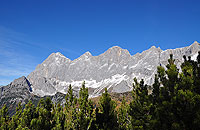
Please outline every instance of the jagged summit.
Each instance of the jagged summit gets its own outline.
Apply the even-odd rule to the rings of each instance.
[[[157,47],[155,46],[151,46],[150,50],[151,49],[155,49]]]
[[[193,45],[194,44],[199,44],[199,42],[198,41],[194,41]]]
[[[51,64],[51,65],[55,63],[55,64],[59,65],[71,62],[71,60],[70,59],[66,57],[62,54],[59,52],[55,52],[57,53],[53,53],[49,55],[45,61],[43,61],[42,65],[47,66]]]
[[[25,82],[29,85],[30,85],[26,77],[24,76],[23,76],[19,78],[14,80],[14,81],[10,83],[15,85],[16,84],[21,84],[19,83],[23,84]]]
[[[160,50],[161,52],[162,49],[160,47],[152,46],[147,50]]]
[[[55,55],[63,57],[66,57],[64,55],[59,52],[56,52]]]
[[[88,51],[83,54],[83,55],[92,56],[92,54]]]
[[[82,81],[86,81],[86,87],[88,87],[90,96],[95,96],[99,95],[103,91],[106,86],[110,92],[124,92],[132,90],[132,80],[135,76],[139,80],[143,78],[146,84],[152,84],[154,79],[154,75],[156,72],[157,66],[161,64],[166,65],[170,54],[173,54],[176,59],[178,68],[183,60],[183,55],[196,57],[196,55],[200,49],[199,42],[195,42],[190,46],[181,48],[164,50],[163,52],[159,47],[153,46],[147,50],[136,54],[132,56],[130,55],[129,51],[118,46],[114,46],[110,48],[103,53],[97,56],[92,56],[91,52],[86,52],[78,58],[72,61],[68,59],[59,52],[53,53],[40,65],[27,77],[31,84],[33,89],[33,93],[34,93],[40,96],[53,95],[57,92],[66,93],[66,92],[70,83],[75,91],[79,91],[80,86],[81,88]]]
[[[114,46],[110,48],[106,51],[104,52],[107,53],[114,53],[124,50],[120,47],[118,46]]]
[[[86,52],[82,55],[80,56],[83,57],[86,59],[92,57],[92,54],[88,51]]]
[[[64,58],[70,60],[70,59],[66,57],[62,54],[59,52],[55,52],[57,53],[52,53],[52,56],[57,57]]]
[[[189,46],[199,46],[200,44],[196,41],[195,41]]]
[[[161,51],[160,47],[157,48],[156,46],[152,46],[146,51]]]
[[[122,48],[118,46],[114,46],[110,48],[102,54],[100,55],[111,55],[109,54],[113,55],[120,56],[122,55],[126,55],[131,56],[131,55],[127,49],[122,49]]]
[[[86,52],[76,59],[75,59],[71,62],[74,63],[80,61],[86,60],[90,58],[91,56],[92,58],[92,54],[88,51]]]
[[[118,46],[114,46],[110,48],[108,49],[122,49],[122,48]]]

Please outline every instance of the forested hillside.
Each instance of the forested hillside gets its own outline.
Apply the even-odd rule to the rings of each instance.
[[[124,96],[120,102],[112,99],[106,88],[99,100],[89,99],[88,90],[83,81],[82,87],[79,93],[79,97],[74,96],[73,91],[70,85],[65,98],[66,102],[63,106],[59,103],[53,104],[49,97],[40,100],[36,107],[30,100],[26,105],[24,109],[20,103],[19,103],[14,115],[10,117],[8,111],[7,106],[4,105],[0,110],[0,129],[5,130],[29,130],[27,129],[36,130],[109,130],[135,130],[133,129],[142,130],[200,130],[200,52],[195,61],[188,57],[184,56],[184,61],[181,66],[181,70],[179,71],[171,54],[167,66],[158,66],[154,84],[151,86],[144,84],[144,80],[138,81],[134,78],[133,89],[131,99]],[[149,89],[152,89],[152,93],[149,95]]]

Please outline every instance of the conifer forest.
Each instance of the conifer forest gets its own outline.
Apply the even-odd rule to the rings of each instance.
[[[153,85],[150,86],[145,84],[143,80],[139,81],[135,78],[133,83],[132,100],[127,101],[125,95],[119,106],[111,97],[106,88],[96,104],[89,98],[88,89],[83,81],[82,87],[79,92],[79,96],[78,97],[73,94],[72,86],[70,85],[65,98],[65,104],[57,103],[53,103],[50,98],[44,98],[39,101],[37,105],[34,105],[31,100],[24,106],[20,103],[19,103],[14,115],[10,115],[8,111],[8,106],[4,105],[0,110],[0,130],[200,130],[200,51],[196,60],[193,60],[189,57],[184,56],[184,62],[181,64],[180,69],[176,66],[174,57],[171,54],[166,66],[162,65],[158,66]]]

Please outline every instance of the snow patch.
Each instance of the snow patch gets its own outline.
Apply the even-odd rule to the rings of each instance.
[[[113,63],[109,66],[108,71],[112,68],[112,66],[116,65],[114,66],[118,66],[114,63]]]
[[[128,76],[124,74],[117,74],[107,79],[102,80],[99,82],[98,82],[95,80],[89,80],[73,81],[69,82],[57,80],[56,79],[52,79],[53,82],[56,82],[56,85],[53,87],[57,90],[56,91],[66,94],[68,87],[71,83],[72,87],[72,88],[77,87],[79,87],[79,89],[82,85],[83,81],[85,81],[85,86],[88,88],[94,88],[95,90],[94,92],[95,94],[90,95],[93,96],[97,94],[100,94],[100,90],[101,92],[106,86],[108,89],[114,85],[114,86],[117,85],[124,80],[129,80],[129,76]],[[39,92],[36,93],[39,93],[43,95],[52,95],[50,94],[44,93],[44,92],[40,90],[35,90]],[[33,91],[35,91],[34,89]]]
[[[130,69],[137,67],[138,64],[136,64],[132,66],[131,65]]]
[[[103,65],[98,69],[102,69],[102,68],[107,66],[108,64],[107,63]]]
[[[192,57],[191,55],[191,59],[196,61],[198,54],[197,52],[196,55],[195,53]]]
[[[46,96],[47,95],[53,96],[54,95],[58,92],[56,91],[52,93],[44,92],[45,91],[38,89],[34,89],[36,88],[32,87],[32,93],[36,95],[38,95],[42,97]]]

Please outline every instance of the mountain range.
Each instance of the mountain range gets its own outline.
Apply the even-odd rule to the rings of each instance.
[[[103,53],[97,56],[93,56],[89,51],[85,53],[75,60],[71,60],[66,57],[59,52],[53,53],[46,58],[41,64],[37,65],[36,69],[32,72],[26,77],[22,77],[13,81],[9,85],[0,87],[0,105],[7,103],[12,104],[16,104],[20,101],[25,103],[29,100],[38,100],[40,97],[49,96],[57,102],[57,97],[61,101],[66,93],[70,84],[72,85],[73,91],[77,94],[84,80],[86,87],[88,87],[90,97],[95,97],[99,96],[103,92],[105,88],[108,88],[108,91],[114,93],[122,93],[127,92],[132,90],[132,86],[133,78],[135,77],[139,80],[144,79],[145,83],[151,85],[154,80],[154,76],[159,65],[164,66],[168,63],[169,55],[173,54],[176,63],[179,68],[183,60],[183,55],[190,56],[194,60],[197,56],[198,52],[200,49],[200,44],[196,41],[189,46],[181,48],[162,50],[158,47],[153,46],[149,49],[135,55],[131,55],[128,50],[121,48],[117,46],[112,47]]]
[[[131,90],[132,86],[133,78],[135,77],[139,80],[143,78],[145,82],[149,85],[153,83],[154,79],[154,75],[157,69],[157,66],[161,65],[165,66],[170,54],[173,54],[176,61],[176,63],[179,67],[183,59],[183,55],[189,56],[196,57],[200,48],[198,41],[193,43],[193,44],[187,47],[180,48],[174,49],[162,50],[153,46],[149,49],[140,53],[134,54],[136,55],[131,55],[128,50],[121,48],[117,46],[110,48],[104,53],[97,56],[92,56],[91,52],[86,52],[78,58],[72,61],[60,53],[52,53],[45,61],[38,65],[34,71],[29,74],[27,78],[29,81],[34,94],[39,96],[52,95],[56,94],[57,92],[66,93],[70,84],[71,84],[74,90],[78,91],[81,86],[83,81],[85,81],[86,85],[89,89],[89,93],[90,97],[99,96],[104,90],[106,86],[109,92],[123,93]]]

